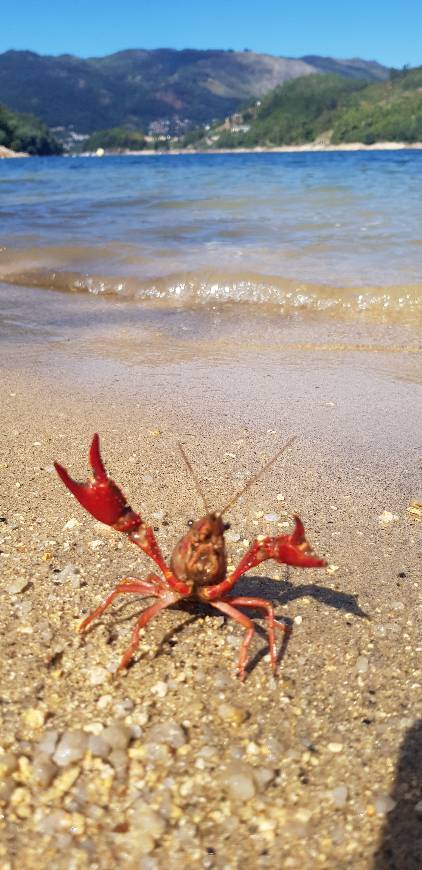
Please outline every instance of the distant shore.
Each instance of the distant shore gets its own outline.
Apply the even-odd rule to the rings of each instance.
[[[171,155],[204,154],[211,155],[218,154],[249,153],[253,154],[260,153],[287,153],[338,152],[375,151],[422,150],[422,142],[413,143],[399,142],[379,142],[368,145],[357,142],[355,143],[325,144],[315,143],[308,143],[301,145],[288,145],[273,147],[258,146],[254,148],[210,149],[177,148],[169,150],[159,150],[149,149],[137,150],[105,151],[104,154],[98,155],[94,152],[85,152],[80,155],[85,157],[108,156],[153,156],[167,154]]]
[[[79,155],[73,154],[63,154],[64,158],[77,156],[86,157],[121,156],[154,156],[166,154],[173,155],[200,154],[206,154],[259,153],[295,153],[376,151],[418,150],[422,150],[422,142],[411,143],[401,142],[377,142],[370,145],[355,142],[353,143],[327,144],[319,143],[308,143],[300,145],[289,145],[270,147],[258,146],[254,148],[212,149],[207,150],[188,148],[178,148],[166,150],[145,149],[141,150],[121,150],[105,151],[103,155],[95,152],[83,152]],[[19,158],[32,156],[24,152],[15,152],[3,146],[0,146],[0,158]]]
[[[0,159],[7,158],[17,158],[26,157],[30,156],[27,152],[16,152],[4,146],[0,146]]]

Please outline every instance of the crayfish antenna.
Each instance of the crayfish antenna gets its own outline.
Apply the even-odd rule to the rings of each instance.
[[[179,450],[186,465],[190,473],[195,485],[196,490],[202,501],[204,505],[207,515],[210,511],[209,507],[204,494],[198,479],[193,469],[189,459],[185,451],[181,442],[177,442]]]
[[[229,510],[246,491],[267,471],[288,448],[297,440],[297,436],[292,436],[261,468],[258,472],[249,479],[241,490],[236,493],[219,513],[221,516]]]

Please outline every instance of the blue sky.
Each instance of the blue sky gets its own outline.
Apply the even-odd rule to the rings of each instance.
[[[198,0],[68,0],[20,0],[15,4],[5,1],[2,5],[0,31],[0,51],[11,49],[28,49],[44,54],[72,53],[82,56],[97,56],[128,48],[153,48],[162,47],[187,48],[232,48],[240,51],[246,47],[259,52],[296,57],[308,54],[330,55],[341,58],[357,56],[367,59],[375,59],[390,66],[417,65],[422,64],[422,0],[404,0],[400,3],[389,0],[339,0],[335,3],[328,0],[258,0],[215,0],[205,3]]]

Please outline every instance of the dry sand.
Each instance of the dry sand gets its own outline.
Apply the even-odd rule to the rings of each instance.
[[[339,868],[415,870],[421,866],[422,820],[422,750],[420,522],[406,510],[412,500],[421,501],[418,478],[422,449],[420,400],[421,346],[415,326],[275,318],[274,312],[239,316],[240,308],[170,312],[23,290],[8,307],[11,291],[3,287],[1,505],[1,632],[0,867],[5,868],[215,868]],[[60,459],[77,478],[86,476],[88,443],[93,432],[100,431],[106,465],[135,508],[154,524],[165,555],[202,508],[175,446],[182,439],[212,504],[217,508],[293,433],[298,443],[233,508],[228,545],[234,563],[256,534],[283,532],[293,510],[300,512],[315,550],[329,560],[328,570],[287,570],[269,561],[238,583],[238,591],[274,600],[279,617],[293,625],[276,680],[271,676],[263,631],[254,640],[251,672],[242,686],[233,675],[242,628],[196,606],[176,606],[151,622],[128,673],[114,674],[142,603],[137,598],[116,603],[82,639],[74,629],[126,572],[144,576],[151,566],[122,536],[95,522],[66,491],[52,469],[52,459]]]

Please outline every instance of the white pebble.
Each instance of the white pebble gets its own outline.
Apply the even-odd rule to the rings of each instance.
[[[254,797],[256,791],[253,773],[253,769],[247,764],[241,761],[231,761],[224,769],[221,774],[221,779],[223,784],[227,789],[234,800],[246,801]]]
[[[36,751],[48,756],[53,755],[56,747],[59,735],[59,731],[51,729],[46,731],[40,741],[36,747]]]
[[[159,723],[151,728],[148,734],[147,742],[150,744],[155,743],[168,745],[175,749],[179,748],[186,743],[186,737],[184,732],[180,725],[173,720],[168,720]]]
[[[386,793],[382,793],[377,796],[374,801],[374,805],[377,813],[380,815],[385,815],[390,812],[395,808],[396,802]]]
[[[273,513],[269,513],[264,515],[264,520],[268,522],[278,522],[281,518],[279,514]]]
[[[77,519],[72,517],[67,521],[63,527],[63,530],[71,530],[82,525],[81,524]]]
[[[126,749],[131,738],[131,729],[127,726],[122,724],[107,726],[101,733],[102,738],[114,749]]]
[[[77,730],[64,732],[59,742],[53,757],[54,762],[59,766],[62,767],[72,764],[76,761],[82,759],[87,748],[87,734],[83,731],[79,729]]]
[[[260,767],[258,768],[254,768],[253,771],[254,778],[257,785],[258,789],[263,790],[274,780],[275,776],[274,770],[264,767]]]
[[[280,493],[276,496],[277,501],[279,501],[281,502],[285,500],[285,496]]]
[[[77,579],[79,583],[79,577],[80,571],[77,567],[70,563],[69,562],[62,570],[56,574],[53,574],[52,579],[54,583],[59,584],[69,581],[73,583]]]
[[[98,549],[100,547],[104,546],[104,541],[100,539],[96,539],[90,542],[89,541],[89,546],[94,550]]]
[[[226,534],[226,539],[230,542],[236,543],[236,542],[240,541],[240,534],[231,531],[227,531]]]
[[[42,787],[48,787],[52,781],[57,772],[57,767],[47,755],[40,753],[34,756],[32,768],[32,777],[35,783],[36,783]]]
[[[147,835],[151,836],[154,840],[158,840],[163,835],[165,828],[165,821],[161,815],[150,807],[146,802],[140,799],[135,802],[132,807],[133,815],[133,827],[140,839]]]
[[[88,675],[90,683],[93,686],[99,685],[109,679],[110,675],[108,671],[104,668],[100,666],[94,666],[88,670]]]
[[[111,750],[110,744],[100,735],[92,734],[88,739],[88,749],[92,755],[105,759],[107,758]]]
[[[331,796],[336,807],[341,808],[345,805],[347,800],[348,794],[348,789],[345,785],[340,785],[331,791]]]
[[[343,744],[338,742],[330,742],[327,747],[330,752],[334,754],[341,753],[343,750]]]
[[[298,625],[302,624],[303,620],[303,617],[300,615],[298,615],[294,617],[294,620],[293,620],[296,625]]]
[[[362,674],[363,674],[367,673],[369,665],[368,659],[367,658],[363,656],[359,656],[357,660],[355,669],[357,673]]]
[[[168,687],[166,683],[162,681],[159,681],[151,687],[151,693],[155,695],[160,698],[164,698],[168,691]]]
[[[394,514],[386,510],[384,510],[382,514],[378,518],[378,522],[380,526],[386,526],[394,522],[398,522],[400,518],[399,515]]]

